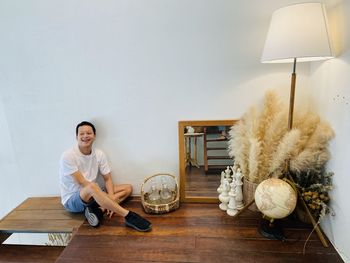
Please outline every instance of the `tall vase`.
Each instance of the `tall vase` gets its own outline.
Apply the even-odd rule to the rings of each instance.
[[[247,204],[254,198],[255,191],[258,185],[258,184],[251,182],[244,177],[243,178],[244,183],[243,184],[243,193],[244,203]],[[252,205],[250,205],[248,209],[252,211],[259,211],[254,202]]]

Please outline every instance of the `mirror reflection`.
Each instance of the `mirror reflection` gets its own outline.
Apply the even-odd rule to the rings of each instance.
[[[217,189],[220,183],[220,177],[221,171],[225,170],[228,165],[233,165],[233,160],[229,157],[227,149],[228,147],[228,134],[231,127],[235,121],[231,120],[216,121],[183,121],[179,122],[180,165],[180,179],[181,201],[216,202],[218,196]]]

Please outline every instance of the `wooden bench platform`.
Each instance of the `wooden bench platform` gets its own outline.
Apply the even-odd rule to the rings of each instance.
[[[0,221],[0,245],[5,240],[13,233],[72,233],[78,229],[85,219],[82,214],[73,214],[66,211],[60,201],[60,197],[33,197],[27,199],[2,219]]]

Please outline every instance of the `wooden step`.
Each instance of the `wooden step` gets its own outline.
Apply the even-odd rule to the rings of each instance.
[[[227,147],[207,147],[208,152],[210,150],[227,150]]]
[[[209,138],[211,139],[206,139],[207,142],[213,142],[224,141],[228,141],[228,139],[226,138]]]
[[[231,157],[227,156],[207,156],[207,159],[210,160],[216,160],[227,159],[231,159]]]

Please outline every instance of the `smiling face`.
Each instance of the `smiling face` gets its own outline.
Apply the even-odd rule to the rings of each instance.
[[[77,137],[78,145],[82,153],[86,154],[90,154],[92,146],[93,143],[95,139],[95,135],[93,130],[91,126],[85,125],[79,127],[77,133]]]

